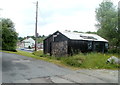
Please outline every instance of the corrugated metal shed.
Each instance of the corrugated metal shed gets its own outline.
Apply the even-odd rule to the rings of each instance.
[[[55,32],[51,35],[47,37],[44,41],[44,54],[50,53],[48,54],[58,56],[68,55],[72,55],[76,53],[83,52],[83,53],[88,52],[107,52],[108,48],[108,41],[99,36],[95,34],[80,33],[70,32],[68,32],[66,31],[62,32],[57,31]]]

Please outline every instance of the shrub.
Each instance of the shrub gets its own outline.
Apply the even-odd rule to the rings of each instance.
[[[79,67],[81,66],[85,59],[81,56],[79,55],[81,54],[77,55],[76,55],[68,57],[62,58],[63,62],[68,65],[72,66]]]
[[[120,54],[120,48],[112,48],[108,50],[108,54],[109,53],[116,54],[114,53]]]

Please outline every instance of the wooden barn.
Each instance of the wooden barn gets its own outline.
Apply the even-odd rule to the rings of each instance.
[[[44,54],[48,54],[56,56],[62,56],[73,55],[74,53],[85,52],[93,52],[91,51],[95,52],[93,51],[98,52],[107,52],[108,48],[108,41],[95,34],[93,34],[79,33],[64,31],[66,32],[62,32],[56,31],[56,32],[49,36],[44,40]]]

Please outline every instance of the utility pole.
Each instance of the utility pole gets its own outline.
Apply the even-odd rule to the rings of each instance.
[[[35,30],[35,51],[37,51],[37,28],[38,16],[38,0],[36,3],[36,17]]]

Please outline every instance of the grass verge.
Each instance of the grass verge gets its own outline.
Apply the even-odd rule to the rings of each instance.
[[[51,62],[60,66],[66,67],[74,70],[82,68],[91,69],[118,69],[119,67],[119,65],[115,64],[106,64],[107,59],[112,56],[120,57],[118,55],[114,54],[110,54],[94,53],[89,53],[83,54],[81,53],[76,55],[65,57],[56,57],[52,56],[44,55],[42,51],[38,51],[31,53],[26,52],[22,51],[12,52],[8,51],[4,51],[2,52],[12,53],[24,56],[31,57],[33,58],[42,60],[46,61]]]
[[[33,54],[37,56],[45,57],[51,60],[56,60],[61,62],[59,63],[63,63],[62,64],[76,68],[80,68],[93,69],[118,69],[119,67],[119,65],[117,64],[109,64],[111,63],[106,64],[107,59],[111,57],[112,56],[120,57],[119,56],[118,54],[114,54],[104,53],[106,54],[100,53],[88,53],[84,54],[82,53],[71,56],[65,57],[57,57],[45,55],[41,52],[43,51],[38,51],[33,53]]]
[[[57,64],[59,66],[64,67],[74,70],[80,69],[79,68],[67,65],[66,66],[63,62],[62,64],[62,61],[58,60],[54,57],[49,57],[51,56],[44,55],[42,51],[39,51],[31,53],[23,51],[17,50],[17,52],[5,51],[1,51],[0,49],[0,52],[10,53],[24,56],[31,57],[37,59],[42,60],[53,63],[53,64]]]

